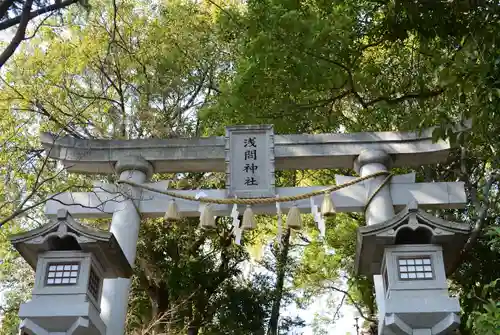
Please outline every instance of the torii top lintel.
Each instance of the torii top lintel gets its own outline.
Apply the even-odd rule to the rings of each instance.
[[[41,133],[41,142],[51,157],[61,161],[68,170],[76,173],[95,174],[113,174],[116,162],[123,156],[135,155],[141,156],[152,164],[156,173],[177,172],[225,172],[225,137],[221,136],[194,138],[116,140],[90,139],[79,139],[68,136],[58,137],[50,133]],[[449,142],[443,139],[433,143],[432,135],[433,127],[417,132],[381,132],[310,134],[274,135],[275,170],[296,170],[334,168],[352,168],[354,160],[364,150],[383,150],[392,157],[394,167],[408,167],[419,166],[441,162],[447,158],[450,148]]]

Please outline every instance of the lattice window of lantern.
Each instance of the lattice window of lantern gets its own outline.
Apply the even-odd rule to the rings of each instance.
[[[99,295],[100,283],[100,279],[93,269],[91,267],[89,278],[89,282],[88,289],[89,291],[96,300],[98,300]]]
[[[431,262],[431,258],[424,256],[425,257],[405,258],[399,258],[398,261],[399,278],[403,280],[426,280],[433,279],[433,271]]]
[[[67,263],[61,264],[51,263],[48,267],[47,275],[46,280],[46,285],[52,286],[61,285],[73,285],[77,284],[79,270],[80,268],[79,263]]]

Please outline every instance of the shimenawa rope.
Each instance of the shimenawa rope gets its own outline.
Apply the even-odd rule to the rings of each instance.
[[[117,184],[126,184],[134,187],[138,187],[147,190],[180,199],[205,203],[218,204],[231,204],[246,205],[269,204],[280,202],[289,202],[307,199],[311,197],[339,190],[343,188],[347,187],[368,179],[384,175],[386,175],[385,179],[371,195],[367,202],[366,207],[368,206],[378,192],[388,183],[392,176],[392,173],[385,171],[381,171],[365,176],[356,178],[340,185],[334,185],[321,190],[313,191],[298,195],[290,196],[263,198],[217,198],[203,197],[197,198],[193,196],[185,194],[181,194],[173,191],[163,190],[159,190],[153,187],[148,186],[125,180],[121,180],[117,181]]]

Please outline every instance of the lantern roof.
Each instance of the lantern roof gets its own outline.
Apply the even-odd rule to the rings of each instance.
[[[357,241],[357,249],[355,265],[355,271],[360,274],[371,275],[379,273],[385,247],[391,245],[425,244],[442,246],[445,266],[446,268],[452,264],[459,255],[469,236],[471,227],[467,224],[449,221],[436,217],[418,208],[418,203],[413,200],[400,212],[390,219],[380,223],[358,228]]]
[[[132,269],[119,244],[115,237],[111,232],[95,229],[81,224],[75,220],[67,210],[62,209],[57,212],[57,217],[49,223],[30,231],[14,235],[10,237],[11,242],[16,249],[32,268],[36,269],[37,261],[40,254],[49,251],[66,251],[70,250],[87,252],[92,254],[102,266],[104,271],[104,278],[116,278],[120,277],[127,278],[132,275]]]

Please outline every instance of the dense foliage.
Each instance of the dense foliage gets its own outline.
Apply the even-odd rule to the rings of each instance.
[[[46,157],[37,139],[41,130],[82,138],[168,138],[222,134],[224,126],[235,124],[273,123],[277,133],[314,133],[348,131],[415,130],[436,125],[435,138],[448,137],[457,148],[446,163],[419,169],[416,174],[421,181],[464,181],[469,202],[464,210],[440,211],[436,215],[470,224],[475,230],[451,276],[453,291],[459,294],[463,310],[461,333],[495,335],[500,326],[500,268],[492,265],[500,261],[499,143],[500,123],[500,7],[496,1],[397,1],[248,0],[166,1],[124,0],[95,2],[87,13],[74,5],[39,26],[27,26],[32,36],[2,68],[0,96],[0,176],[4,182],[0,184],[0,285],[4,293],[2,307],[4,317],[0,334],[14,334],[18,321],[16,316],[19,303],[29,297],[32,278],[25,275],[28,267],[9,245],[7,235],[45,223],[42,205],[50,194],[67,190],[88,189],[93,179],[112,182],[114,177],[72,175]],[[296,308],[307,309],[321,297],[329,297],[330,308],[313,322],[315,333],[322,334],[338,319],[344,303],[354,305],[365,320],[365,329],[377,323],[371,280],[353,275],[356,227],[365,223],[362,214],[341,214],[328,223],[327,237],[321,241],[311,219],[306,217],[304,230],[298,233],[284,230],[281,241],[276,241],[276,218],[260,217],[258,231],[245,235],[242,246],[235,245],[230,234],[230,222],[219,217],[217,230],[209,234],[199,229],[196,218],[175,225],[166,225],[160,220],[145,219],[142,225],[127,325],[130,332],[181,334],[189,328],[200,334],[300,334],[305,321],[284,312]],[[353,171],[321,171],[279,172],[276,183],[283,186],[332,184],[334,173],[349,174]],[[177,188],[224,187],[224,176],[211,173],[154,176],[158,179],[173,179]],[[453,124],[472,120],[471,130],[457,137],[450,131]],[[11,1],[17,7],[3,13],[0,8],[3,22],[17,16],[22,1]],[[109,221],[90,221],[87,223],[106,227]]]

